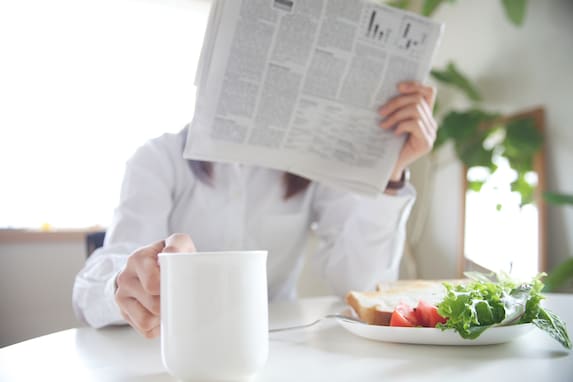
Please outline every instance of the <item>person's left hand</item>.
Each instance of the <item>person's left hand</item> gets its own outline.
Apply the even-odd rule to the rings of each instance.
[[[398,181],[406,168],[419,158],[431,151],[436,137],[438,126],[432,114],[436,92],[434,88],[417,82],[403,82],[398,85],[399,95],[389,101],[379,109],[379,114],[384,117],[379,127],[386,129],[394,128],[395,135],[407,134],[407,138],[389,180]]]

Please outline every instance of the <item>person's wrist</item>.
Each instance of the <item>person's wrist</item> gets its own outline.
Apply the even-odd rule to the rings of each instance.
[[[114,294],[117,292],[118,286],[117,280],[120,273],[119,271],[118,274],[117,272],[113,279],[113,283],[114,289],[113,287]]]
[[[396,191],[401,190],[405,186],[409,179],[409,171],[406,167],[406,169],[402,170],[400,177],[396,180],[395,178],[391,178],[388,182],[386,186],[386,191]]]

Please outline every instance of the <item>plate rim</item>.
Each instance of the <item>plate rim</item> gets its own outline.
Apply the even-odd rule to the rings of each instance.
[[[364,322],[350,321],[343,318],[337,318],[336,320],[344,329],[357,336],[381,342],[414,344],[425,345],[488,345],[499,344],[509,342],[531,331],[535,327],[532,323],[527,323],[493,327],[486,330],[477,339],[466,339],[460,336],[458,332],[453,329],[449,329],[443,330],[438,328],[418,327],[396,327],[376,325],[371,325]],[[347,308],[339,315],[346,316],[358,317],[351,308]]]

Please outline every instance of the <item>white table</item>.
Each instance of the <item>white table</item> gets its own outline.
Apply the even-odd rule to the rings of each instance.
[[[509,343],[485,346],[438,346],[397,344],[377,342],[354,336],[333,320],[326,320],[314,327],[302,330],[274,333],[270,335],[270,350],[268,362],[255,381],[416,381],[473,381],[480,382],[499,381],[534,381],[573,382],[573,353],[566,350],[544,333],[536,329]],[[34,339],[0,349],[0,381],[176,381],[166,373],[161,361],[159,340],[146,340],[127,327],[117,327],[100,330],[88,328],[70,329]],[[270,305],[270,327],[280,327],[309,322],[325,314],[343,310],[345,304],[332,297],[301,300],[295,303]],[[549,295],[545,305],[563,318],[573,334],[573,295]]]

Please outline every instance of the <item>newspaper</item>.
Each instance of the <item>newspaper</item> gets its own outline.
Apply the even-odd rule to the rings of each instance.
[[[431,61],[443,30],[443,25],[413,13],[363,0],[215,0],[212,6],[195,81],[197,92],[195,114],[191,123],[184,153],[184,158],[220,162],[232,162],[273,168],[289,172],[336,187],[372,195],[384,191],[405,138],[379,128],[378,107],[397,95],[396,84],[406,80],[424,81],[429,73]]]

